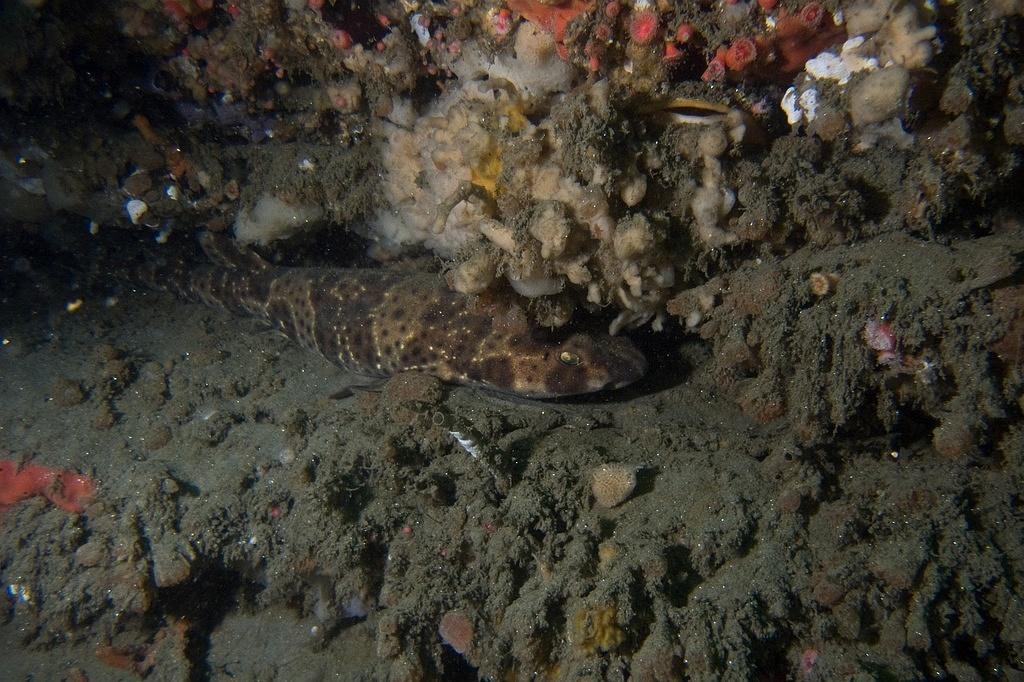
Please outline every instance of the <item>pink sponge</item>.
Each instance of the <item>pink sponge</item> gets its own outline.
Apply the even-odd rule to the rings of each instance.
[[[20,465],[16,460],[0,460],[0,511],[30,497],[37,495],[45,496],[51,503],[68,512],[79,513],[84,512],[84,505],[93,499],[96,491],[95,482],[87,476],[66,470],[31,464]]]

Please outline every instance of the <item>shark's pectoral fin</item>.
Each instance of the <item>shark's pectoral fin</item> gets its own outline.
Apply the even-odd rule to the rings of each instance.
[[[239,246],[227,236],[206,231],[199,234],[199,243],[206,256],[217,264],[227,268],[249,271],[268,269],[271,265],[258,254],[250,249]]]

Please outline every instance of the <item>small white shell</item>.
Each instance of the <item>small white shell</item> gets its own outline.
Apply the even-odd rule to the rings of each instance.
[[[132,223],[137,225],[141,219],[146,213],[149,207],[144,201],[136,199],[131,199],[125,205],[125,210]]]
[[[615,507],[627,500],[635,490],[637,483],[637,466],[615,463],[607,463],[599,466],[591,472],[591,491],[597,506],[606,509]]]
[[[627,180],[620,188],[620,197],[625,204],[629,207],[634,207],[642,201],[646,193],[647,187],[647,178],[642,174],[636,174]]]

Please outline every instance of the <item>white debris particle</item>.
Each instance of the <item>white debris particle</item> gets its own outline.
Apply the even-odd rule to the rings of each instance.
[[[450,431],[449,433],[462,448],[473,458],[478,459],[481,457],[481,451],[479,445],[476,443],[469,437],[457,431]]]
[[[816,118],[819,101],[817,89],[809,88],[798,94],[797,88],[792,86],[784,93],[780,106],[786,114],[788,123],[792,125],[797,125],[803,120],[810,122]]]
[[[29,603],[32,601],[32,593],[29,586],[16,583],[12,583],[7,586],[7,594],[18,602]]]
[[[410,24],[412,29],[415,33],[421,45],[425,45],[431,39],[429,25],[422,14],[417,13],[410,16]]]
[[[801,93],[799,100],[799,104],[804,114],[805,119],[809,122],[815,119],[818,106],[818,93],[816,89],[811,88]]]
[[[800,122],[802,118],[802,113],[797,101],[798,97],[796,87],[790,86],[783,95],[781,102],[781,107],[786,114],[788,123],[792,126]]]
[[[876,58],[864,57],[859,54],[859,49],[865,42],[863,36],[855,36],[844,43],[839,54],[825,51],[805,63],[805,69],[807,73],[816,79],[823,80],[827,79],[836,81],[840,85],[846,85],[854,73],[865,71],[876,70],[879,66]]]

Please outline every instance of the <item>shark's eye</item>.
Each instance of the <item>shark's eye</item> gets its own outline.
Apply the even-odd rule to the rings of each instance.
[[[580,364],[581,359],[579,354],[569,351],[562,351],[559,355],[559,359],[562,364],[569,366],[575,366]]]

